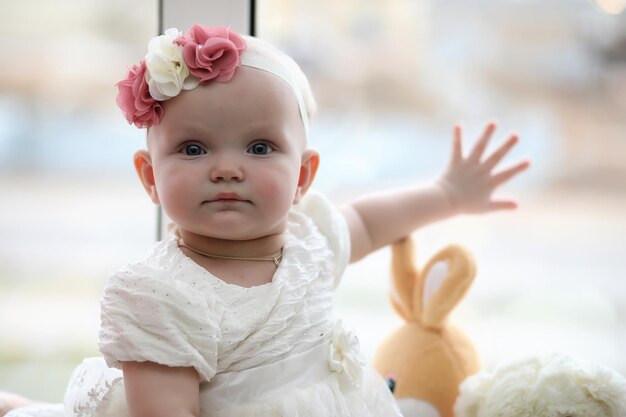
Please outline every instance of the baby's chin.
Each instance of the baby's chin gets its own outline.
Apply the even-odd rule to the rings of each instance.
[[[219,240],[227,242],[235,242],[240,243],[249,242],[267,239],[273,239],[284,235],[287,228],[286,224],[279,226],[266,229],[247,229],[241,228],[237,230],[232,230],[235,228],[224,228],[216,229],[212,228],[189,230],[186,232],[193,234],[196,238],[214,240]]]

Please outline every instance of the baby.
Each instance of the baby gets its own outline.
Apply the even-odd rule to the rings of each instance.
[[[194,25],[185,36],[173,28],[150,41],[146,58],[132,68],[119,86],[118,104],[129,122],[147,129],[147,149],[135,152],[134,163],[141,182],[153,202],[161,205],[173,224],[169,237],[158,243],[147,258],[118,270],[108,281],[101,302],[100,349],[104,357],[85,360],[73,373],[62,405],[34,405],[9,411],[9,417],[80,416],[105,417],[370,416],[401,416],[384,380],[366,365],[359,352],[357,339],[333,316],[333,294],[347,265],[427,224],[463,213],[480,213],[517,207],[514,201],[492,199],[493,190],[530,166],[526,160],[494,174],[494,169],[519,139],[513,134],[488,157],[482,157],[496,126],[491,122],[467,157],[462,154],[461,127],[454,127],[452,158],[442,177],[433,184],[368,195],[338,209],[311,188],[321,156],[308,145],[309,121],[316,107],[307,80],[294,61],[270,45],[255,38],[242,36],[226,28]]]

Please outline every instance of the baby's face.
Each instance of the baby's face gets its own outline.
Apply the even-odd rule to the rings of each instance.
[[[181,231],[220,239],[247,240],[284,232],[289,208],[300,199],[299,178],[303,161],[314,151],[306,149],[306,138],[295,95],[285,83],[274,75],[248,67],[240,67],[229,83],[210,83],[185,92],[164,103],[164,117],[159,124],[151,128],[148,134],[148,143],[156,190],[152,200],[161,204],[164,210]]]

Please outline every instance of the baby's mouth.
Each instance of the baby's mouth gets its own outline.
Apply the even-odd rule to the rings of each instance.
[[[245,199],[238,194],[229,192],[225,192],[223,193],[219,193],[208,200],[205,200],[204,203],[224,202],[225,203],[247,202],[251,201]]]

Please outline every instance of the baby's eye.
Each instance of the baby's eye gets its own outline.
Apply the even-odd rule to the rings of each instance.
[[[270,154],[273,150],[269,144],[262,142],[258,142],[253,144],[248,148],[247,152],[254,155],[266,155]]]
[[[183,153],[188,156],[198,156],[204,154],[206,154],[206,152],[201,146],[194,144],[187,144],[183,149]]]

